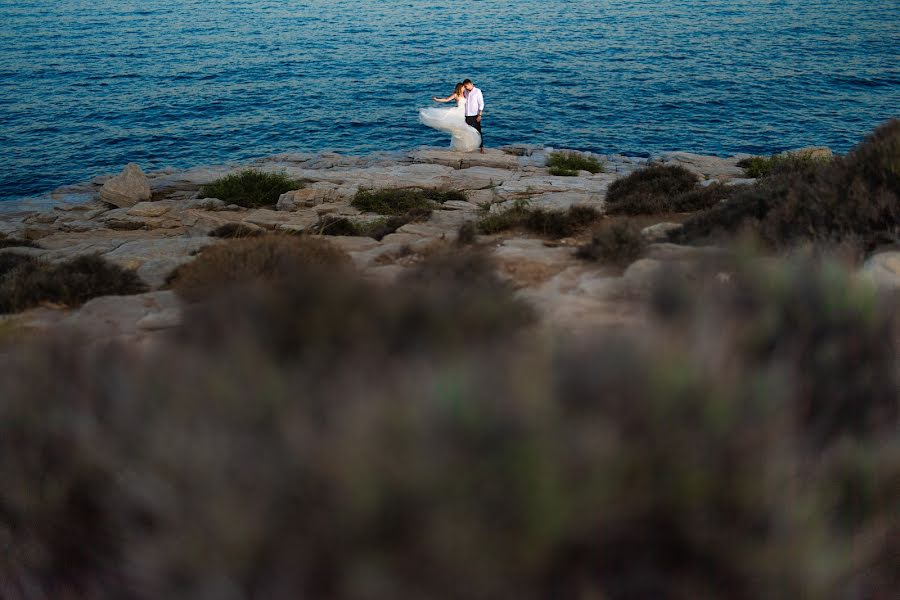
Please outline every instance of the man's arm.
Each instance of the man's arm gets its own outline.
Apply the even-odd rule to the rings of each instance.
[[[477,97],[478,109],[478,117],[481,118],[483,110],[484,110],[484,102],[483,95],[479,90],[478,99]]]

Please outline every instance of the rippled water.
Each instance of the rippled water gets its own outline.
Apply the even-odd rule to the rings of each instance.
[[[711,153],[766,152],[819,143],[844,152],[881,121],[900,115],[900,2],[894,0],[483,0],[464,2],[421,0],[310,0],[306,1],[168,0],[0,0],[0,199],[26,196],[138,162],[146,169],[223,162],[280,152],[330,149],[353,152],[447,144],[443,135],[418,125],[414,111],[467,75],[483,88],[487,104],[484,128],[487,145],[527,142],[605,151],[646,152],[680,149]]]

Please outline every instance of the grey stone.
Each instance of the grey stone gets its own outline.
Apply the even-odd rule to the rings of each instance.
[[[681,229],[682,225],[677,223],[663,222],[642,229],[641,234],[644,239],[649,242],[660,242],[668,240],[670,234],[675,231]]]
[[[900,291],[900,251],[894,250],[877,253],[866,260],[861,270],[863,277],[881,289],[893,291]]]

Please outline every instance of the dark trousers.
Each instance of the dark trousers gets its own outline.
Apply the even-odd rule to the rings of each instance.
[[[465,119],[467,124],[472,127],[476,129],[480,134],[482,133],[481,122],[477,121],[477,116],[466,116]],[[483,133],[480,147],[483,148],[484,146]]]

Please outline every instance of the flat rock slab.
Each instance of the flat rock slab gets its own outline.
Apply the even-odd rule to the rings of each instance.
[[[166,290],[130,296],[106,296],[93,299],[62,321],[62,325],[79,329],[87,332],[93,337],[112,337],[135,334],[142,331],[153,331],[177,326],[180,321],[180,303],[174,292]]]
[[[514,238],[505,240],[493,250],[493,254],[502,273],[506,275],[516,284],[522,286],[536,286],[551,278],[563,270],[577,263],[571,248],[563,247],[549,247],[545,245],[544,240],[531,238]]]
[[[518,157],[496,149],[486,149],[484,154],[477,152],[455,152],[450,150],[424,149],[408,153],[409,158],[418,163],[431,163],[445,165],[457,169],[463,169],[471,167],[491,167],[510,170],[519,168],[521,164]]]
[[[600,195],[604,197],[610,183],[618,177],[614,174],[603,173],[589,177],[568,177],[545,175],[526,176],[515,180],[505,182],[497,188],[497,193],[506,197],[512,197],[531,196],[544,193],[555,192],[582,192]]]
[[[104,258],[125,268],[136,270],[138,275],[149,285],[154,289],[163,285],[167,276],[179,266],[192,260],[201,249],[218,241],[214,238],[204,237],[181,237],[177,238],[142,240],[137,240],[123,244],[114,250],[105,254]]]
[[[727,158],[695,154],[686,152],[666,152],[654,157],[652,162],[656,164],[681,166],[692,172],[705,178],[727,179],[732,178],[743,178],[745,172],[743,168],[737,166],[737,162],[742,159],[738,156]]]
[[[574,206],[589,206],[603,213],[605,206],[604,195],[599,193],[590,193],[584,192],[571,191],[567,192],[553,192],[545,193],[532,197],[528,199],[528,206],[532,208],[539,208],[547,210],[566,210]]]

